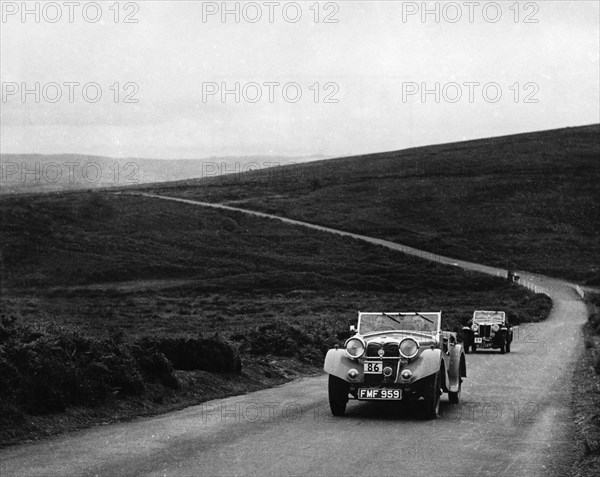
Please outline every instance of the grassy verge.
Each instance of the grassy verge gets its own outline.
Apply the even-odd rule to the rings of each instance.
[[[587,295],[586,299],[590,312],[589,320],[584,327],[584,336],[585,348],[579,361],[574,377],[574,405],[577,428],[577,438],[581,448],[581,454],[576,464],[573,468],[571,475],[575,477],[580,477],[594,474],[600,466],[600,295]]]

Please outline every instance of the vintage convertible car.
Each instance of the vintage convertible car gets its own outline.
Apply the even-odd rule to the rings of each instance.
[[[513,337],[513,332],[510,326],[508,319],[503,311],[485,311],[479,310],[474,312],[473,317],[463,329],[463,343],[466,354],[471,348],[474,352],[479,348],[492,348],[499,349],[502,354],[509,352]]]
[[[324,369],[329,375],[329,401],[332,414],[338,416],[344,415],[349,397],[359,400],[394,401],[414,399],[423,400],[423,409],[425,418],[434,419],[438,416],[441,393],[447,392],[451,403],[459,403],[462,381],[466,374],[466,363],[462,345],[458,343],[455,332],[441,332],[441,312],[375,313],[359,313],[357,327],[350,327],[355,334],[346,341],[343,349],[330,349],[325,357]]]

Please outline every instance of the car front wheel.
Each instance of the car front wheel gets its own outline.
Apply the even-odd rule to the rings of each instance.
[[[424,397],[424,415],[425,419],[433,419],[437,418],[439,411],[441,390],[440,375],[440,369],[437,373],[427,378],[429,381],[426,388],[426,393]]]
[[[506,338],[504,337],[503,336],[500,340],[500,352],[501,354],[505,354],[506,352]]]
[[[347,382],[333,375],[329,375],[328,391],[330,407],[331,411],[334,416],[342,416],[345,414],[346,406],[348,401],[349,385]]]
[[[461,394],[462,380],[463,379],[459,379],[459,386],[457,391],[453,392],[449,391],[448,393],[449,397],[449,402],[453,404],[459,404]]]

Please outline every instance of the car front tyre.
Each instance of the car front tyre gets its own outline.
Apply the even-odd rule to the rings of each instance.
[[[506,338],[504,337],[503,336],[500,340],[500,352],[501,354],[505,354],[506,352]]]
[[[459,386],[457,391],[453,392],[449,391],[448,393],[449,397],[449,402],[452,404],[459,404],[461,395],[462,379],[459,379]]]
[[[346,406],[348,401],[349,385],[347,382],[333,375],[329,375],[328,391],[329,397],[329,402],[331,411],[334,416],[344,416],[346,410]]]
[[[439,413],[441,391],[440,374],[440,369],[437,373],[427,378],[429,380],[424,398],[424,419],[436,419]]]

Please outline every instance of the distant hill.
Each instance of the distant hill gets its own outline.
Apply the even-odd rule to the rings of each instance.
[[[215,202],[223,202],[350,231],[396,241],[434,252],[508,268],[517,268],[600,284],[600,124],[581,127],[537,132],[314,162],[265,171],[256,171],[231,177],[211,178],[145,187],[156,193]]]
[[[300,156],[296,157],[280,156],[212,157],[201,159],[184,159],[172,160],[133,158],[117,158],[72,154],[49,155],[33,154],[1,154],[0,159],[0,175],[1,193],[45,192],[121,186],[196,178],[203,178],[219,176],[223,174],[238,174],[251,170],[262,168],[270,168],[321,159],[325,156]]]

